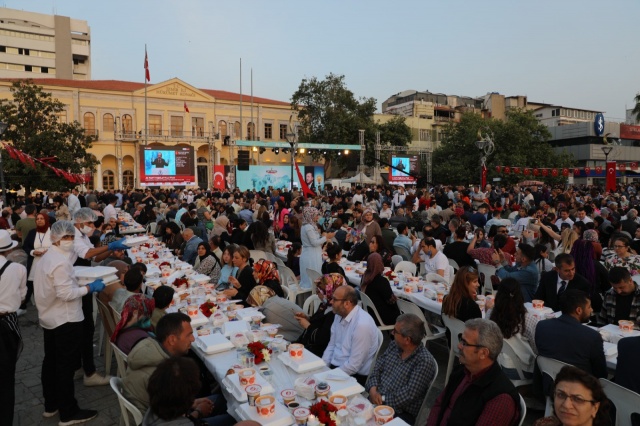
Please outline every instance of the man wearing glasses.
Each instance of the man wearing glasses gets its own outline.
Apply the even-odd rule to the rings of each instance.
[[[478,318],[466,321],[464,332],[458,336],[458,345],[460,365],[454,369],[444,390],[437,398],[428,418],[427,426],[442,426],[450,424],[479,425],[499,425],[512,426],[518,423],[520,416],[519,404],[520,400],[519,394],[511,382],[502,371],[496,360],[502,349],[503,336],[498,326],[492,321]]]
[[[355,289],[349,286],[340,286],[334,292],[332,307],[336,315],[331,328],[331,335],[329,343],[322,357],[323,361],[332,368],[339,368],[349,375],[354,376],[359,383],[364,386],[380,343],[378,339],[378,330],[372,317],[357,305],[358,301]]]

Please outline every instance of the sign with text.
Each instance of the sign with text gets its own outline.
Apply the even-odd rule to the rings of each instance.
[[[194,151],[193,147],[185,147],[177,146],[173,147],[165,146],[148,146],[140,146],[140,182],[142,186],[181,186],[196,185],[196,180],[194,164]]]
[[[623,139],[640,140],[640,126],[628,125],[624,124],[620,124],[620,138]]]
[[[392,153],[390,163],[393,167],[389,167],[389,177],[388,179],[390,184],[416,184],[416,179],[407,173],[410,172],[414,175],[418,173],[418,156],[406,156],[408,155],[401,156],[393,154]]]

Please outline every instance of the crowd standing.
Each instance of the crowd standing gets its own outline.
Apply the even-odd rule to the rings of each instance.
[[[183,189],[81,191],[74,189],[58,194],[39,193],[14,198],[0,216],[0,283],[5,291],[0,293],[0,399],[2,412],[13,413],[15,365],[22,344],[17,320],[33,297],[44,333],[45,353],[41,377],[45,402],[45,417],[59,416],[61,425],[81,423],[98,415],[96,411],[79,408],[74,396],[74,375],[82,377],[86,386],[107,385],[110,379],[97,372],[93,360],[93,293],[123,316],[111,338],[130,358],[124,392],[146,415],[144,424],[183,417],[218,425],[231,424],[222,395],[209,394],[215,384],[189,349],[194,336],[187,315],[165,313],[173,295],[170,288],[155,292],[152,300],[140,294],[146,268],[127,257],[117,210],[123,210],[165,243],[175,255],[209,277],[228,297],[240,299],[244,305],[261,307],[276,323],[287,324],[287,340],[302,342],[330,366],[340,368],[364,385],[372,402],[390,404],[399,416],[412,425],[435,373],[435,361],[422,341],[426,333],[424,322],[414,315],[401,313],[383,270],[393,265],[395,255],[415,264],[419,275],[435,274],[451,286],[442,306],[442,314],[465,321],[465,329],[458,338],[459,362],[429,415],[428,425],[461,424],[519,424],[519,397],[510,380],[514,367],[501,351],[505,341],[513,347],[529,375],[535,374],[535,357],[541,354],[573,365],[540,389],[554,399],[555,417],[540,420],[539,424],[569,424],[568,415],[584,416],[585,424],[606,424],[608,403],[593,378],[608,376],[600,333],[581,324],[608,325],[626,319],[639,326],[640,290],[632,277],[640,273],[640,223],[636,183],[607,192],[595,187],[551,187],[544,185],[493,187],[436,186],[427,189],[381,186],[327,189],[307,199],[296,190],[264,188],[258,191]],[[292,243],[286,261],[303,288],[315,288],[322,304],[311,318],[285,297],[276,263],[250,258],[250,249],[275,255],[277,239]],[[640,375],[629,364],[640,355],[640,337],[628,337],[620,344],[616,382],[637,391]],[[101,279],[80,287],[72,274],[72,266],[98,264],[118,266],[122,285],[105,287]],[[182,388],[182,401],[168,407],[158,388],[178,370],[198,376],[197,385]],[[385,324],[394,324],[389,347],[374,361],[379,343],[377,321],[358,305],[358,290],[370,297]],[[339,261],[344,252],[349,260],[368,262],[359,286],[348,282]],[[481,307],[477,298],[489,290],[479,283],[478,264],[493,265],[492,288],[498,292]],[[561,314],[557,319],[535,321],[523,306],[535,299]],[[307,267],[323,275],[317,283],[312,283]],[[452,259],[459,268],[454,275],[449,265]],[[12,424],[12,414],[0,422]],[[171,360],[186,357],[187,363]]]

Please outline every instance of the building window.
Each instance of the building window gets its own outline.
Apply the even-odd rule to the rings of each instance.
[[[110,170],[105,170],[102,175],[103,183],[103,189],[106,190],[111,190],[115,189],[115,176],[114,172]]]
[[[149,114],[148,122],[149,126],[149,134],[152,135],[158,136],[162,135],[162,117],[161,115]]]
[[[84,114],[83,119],[83,125],[85,133],[85,136],[94,136],[95,134],[95,117],[93,113],[89,112],[88,112]]]
[[[242,137],[241,132],[241,123],[238,121],[237,120],[234,124],[234,133],[233,137],[236,139],[238,139]]]
[[[280,124],[279,127],[279,139],[282,140],[286,140],[287,130],[287,125],[285,124]]]
[[[248,140],[255,140],[255,124],[251,122],[247,124],[247,136]]]
[[[221,120],[218,123],[218,132],[220,136],[221,139],[225,139],[223,138],[228,135],[227,130],[227,124],[225,121]]]
[[[192,129],[192,137],[204,137],[204,118],[200,117],[192,117],[191,121]]]
[[[103,132],[114,132],[114,119],[112,114],[108,113],[103,115]]]
[[[122,188],[134,188],[134,172],[130,170],[126,170],[124,171],[123,172],[123,183]]]
[[[270,123],[265,123],[264,128],[264,138],[267,139],[272,139],[273,137],[272,124]]]
[[[132,134],[133,132],[133,123],[131,115],[126,114],[122,116],[122,132],[126,134]]]
[[[181,116],[171,116],[171,136],[174,137],[182,137],[183,135],[183,117]]]
[[[422,141],[429,141],[430,139],[430,131],[427,129],[419,129],[419,140]]]

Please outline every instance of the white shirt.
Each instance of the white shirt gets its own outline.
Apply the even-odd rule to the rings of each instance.
[[[69,258],[70,253],[63,251],[57,246],[52,246],[37,264],[34,279],[34,293],[40,324],[43,328],[51,330],[67,323],[80,322],[84,319],[81,298],[89,292],[86,286],[79,286],[74,274],[72,264]]]
[[[74,264],[79,257],[84,259],[88,251],[94,247],[89,238],[85,235],[76,227],[75,229],[74,250],[68,253],[68,255],[72,265]]]
[[[33,247],[34,245],[34,250],[31,250],[30,255],[33,256],[33,260],[31,268],[28,276],[28,280],[33,281],[35,274],[35,266],[41,259],[43,255],[37,256],[34,255],[34,251],[39,251],[46,250],[52,246],[50,238],[50,228],[44,233],[36,232]]]
[[[437,273],[438,270],[443,270],[446,276],[448,269],[449,265],[448,258],[439,250],[434,257],[428,257],[422,250],[421,257],[424,261],[426,273]]]
[[[570,218],[568,218],[565,220],[564,220],[560,218],[555,223],[556,227],[559,229],[560,229],[562,224],[565,223],[569,224],[570,227],[572,227],[574,223]]]
[[[392,210],[389,208],[385,209],[383,208],[379,213],[379,217],[388,219],[391,218],[392,214]]]
[[[70,213],[73,219],[74,214],[81,208],[81,206],[78,197],[71,193],[68,197],[67,202],[68,208]]]
[[[113,217],[117,219],[117,213],[114,206],[112,204],[108,204],[104,209],[103,211],[104,219],[104,223],[108,223],[111,217]]]
[[[352,199],[352,203],[354,204],[359,201],[362,205],[364,202],[363,195],[361,194],[357,194],[357,193],[353,195]]]
[[[27,291],[26,282],[26,268],[22,265],[13,261],[5,270],[0,280],[0,313],[12,313],[17,311],[26,295]],[[0,256],[0,268],[4,267],[7,260],[2,253]]]

